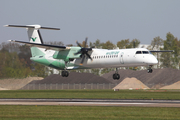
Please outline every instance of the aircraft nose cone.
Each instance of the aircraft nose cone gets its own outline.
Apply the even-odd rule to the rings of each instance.
[[[151,64],[158,64],[158,59],[157,61],[156,57],[152,56],[150,60],[149,58]]]
[[[152,62],[155,64],[158,64],[158,61],[155,57]]]

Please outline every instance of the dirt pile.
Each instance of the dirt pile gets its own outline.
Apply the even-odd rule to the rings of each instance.
[[[83,84],[88,83],[86,84],[97,83],[111,83],[113,82],[109,81],[106,79],[102,77],[89,73],[81,73],[71,72],[68,77],[62,77],[62,76],[57,74],[53,74],[40,81],[33,81],[29,84],[61,84],[61,83],[65,84],[69,83],[70,84],[79,84],[79,83]]]
[[[180,89],[180,81],[179,81],[175,83],[167,86],[165,86],[159,89]]]
[[[163,87],[165,85],[169,85],[174,83],[180,80],[180,71],[176,69],[166,68],[162,69],[153,69],[153,73],[147,73],[147,70],[136,71],[132,70],[124,70],[122,69],[117,72],[119,73],[121,77],[120,80],[117,81],[113,80],[112,76],[114,73],[114,71],[112,71],[102,76],[103,77],[109,80],[109,81],[113,81],[113,83],[119,83],[124,79],[127,77],[134,77],[141,81],[142,82],[149,87],[152,88],[155,86],[159,85],[159,87]]]
[[[10,90],[5,88],[4,88],[0,87],[0,90]]]
[[[0,80],[0,90],[9,90],[7,89],[11,90],[20,89],[21,88],[32,81],[35,80],[39,81],[43,79],[42,77],[27,77],[29,78],[19,79],[4,79]]]
[[[125,78],[123,81],[113,88],[114,89],[148,89],[150,88],[145,85],[139,80],[133,77],[134,78]]]

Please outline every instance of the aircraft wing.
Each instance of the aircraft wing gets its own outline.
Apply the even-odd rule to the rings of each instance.
[[[174,50],[159,50],[161,51],[150,50],[150,52],[174,52]]]
[[[21,41],[11,40],[8,41],[13,42],[21,43],[25,44],[31,47],[36,47],[43,48],[47,50],[56,50],[57,51],[66,50],[70,49],[70,47],[62,46],[53,45],[43,44],[34,43]]]

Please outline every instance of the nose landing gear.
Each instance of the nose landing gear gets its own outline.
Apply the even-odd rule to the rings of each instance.
[[[148,67],[150,68],[146,70],[148,70],[148,73],[152,73],[153,72],[152,67],[152,65]]]

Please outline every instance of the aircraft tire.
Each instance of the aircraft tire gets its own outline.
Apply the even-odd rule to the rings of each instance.
[[[115,73],[114,75],[113,73],[113,79],[115,80],[119,80],[120,79],[120,75]]]
[[[148,69],[148,73],[152,73],[154,71],[152,69]]]
[[[61,75],[63,76],[61,77],[68,77],[69,76],[69,72],[67,71],[62,71]]]

